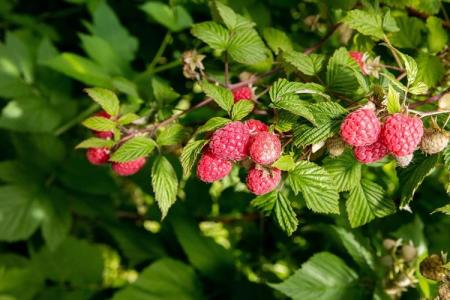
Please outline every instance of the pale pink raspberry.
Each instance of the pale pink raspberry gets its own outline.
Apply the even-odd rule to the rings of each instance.
[[[261,195],[270,192],[275,189],[278,185],[281,179],[281,172],[279,169],[263,170],[258,168],[254,168],[249,170],[246,181],[249,191],[256,195]]]
[[[112,164],[112,168],[115,173],[120,176],[129,176],[134,174],[138,172],[144,166],[146,162],[146,157],[142,157],[135,160],[127,162],[116,162]]]
[[[215,131],[212,136],[210,141],[209,148],[212,154],[213,154],[219,158],[226,160],[237,161],[243,160],[247,157],[250,137],[250,133],[247,127],[241,122],[237,121],[228,124],[224,127]]]
[[[244,122],[244,123],[247,127],[248,128],[251,135],[253,135],[259,132],[264,132],[269,130],[269,126],[262,122],[258,120],[254,119],[251,119]]]
[[[99,165],[107,163],[110,157],[110,150],[106,148],[89,148],[88,150],[87,148],[86,156],[89,162],[94,165]]]
[[[197,175],[200,180],[204,182],[213,182],[221,179],[228,175],[232,169],[232,164],[231,162],[217,157],[213,154],[206,150],[202,155],[197,165]]]
[[[419,144],[423,134],[423,124],[420,118],[416,117],[412,117],[401,113],[397,113],[387,118],[383,127],[381,135],[382,141],[389,151],[396,156],[405,156],[414,152]]]
[[[340,127],[340,134],[342,139],[348,144],[354,146],[366,146],[370,145],[374,143],[378,140],[381,130],[381,124],[376,115],[374,111],[370,109],[359,109],[349,114],[344,120]]]
[[[249,148],[249,154],[251,159],[256,163],[264,165],[268,165],[276,161],[280,157],[281,153],[281,144],[280,140],[277,135],[269,132],[258,132],[251,140],[251,144]]]
[[[366,164],[370,163],[375,162],[385,157],[389,152],[385,145],[382,142],[378,141],[373,144],[368,146],[363,146],[355,147],[354,150],[354,154],[356,159],[362,163]]]

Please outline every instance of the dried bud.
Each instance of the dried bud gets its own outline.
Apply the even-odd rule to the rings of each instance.
[[[379,72],[380,72],[382,67],[380,63],[380,56],[378,56],[374,59],[367,59],[363,65],[363,73],[374,77],[378,79],[379,77]]]
[[[341,155],[342,155],[345,149],[345,144],[340,137],[336,136],[327,140],[326,145],[327,149],[332,157],[337,157]]]
[[[182,54],[183,68],[183,74],[186,78],[191,79],[195,79],[199,80],[201,75],[203,74],[204,67],[202,61],[205,57],[205,55],[200,54],[195,50],[189,50],[191,51],[187,51]]]
[[[395,157],[395,158],[397,162],[397,166],[402,168],[406,168],[411,162],[413,158],[414,155],[413,154],[409,154],[409,155],[399,157]]]
[[[443,265],[443,261],[441,256],[434,254],[424,259],[420,264],[420,271],[422,275],[428,279],[434,280],[437,281],[443,281],[446,277],[446,270]]]

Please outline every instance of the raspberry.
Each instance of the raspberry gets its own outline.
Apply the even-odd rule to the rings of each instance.
[[[249,154],[251,159],[256,163],[266,165],[271,164],[279,158],[281,154],[281,143],[279,139],[275,134],[268,132],[258,132],[252,139],[251,144],[249,148]]]
[[[378,141],[373,144],[368,146],[364,146],[356,147],[354,149],[354,154],[356,159],[362,163],[366,164],[369,163],[375,162],[385,157],[389,152],[388,150],[382,142]]]
[[[269,130],[269,128],[267,125],[260,121],[255,119],[251,119],[244,122],[244,123],[247,127],[252,135],[255,134],[259,132],[264,132]]]
[[[245,87],[240,87],[233,90],[232,90],[234,101],[235,103],[240,101],[241,100],[252,100],[253,98],[253,92],[251,88],[247,86],[243,86]]]
[[[224,127],[215,131],[212,136],[209,147],[212,154],[213,154],[219,158],[226,160],[239,161],[247,157],[250,136],[249,129],[242,123],[237,121],[228,124]]]
[[[349,51],[349,54],[352,59],[358,64],[363,74],[365,73],[364,68],[364,54],[362,52],[356,51]]]
[[[331,156],[336,157],[342,155],[345,150],[345,145],[341,138],[338,137],[338,135],[327,140],[326,145],[327,149]]]
[[[424,153],[429,154],[433,154],[438,153],[445,149],[449,141],[449,139],[446,133],[439,130],[431,129],[426,129],[422,137],[420,144],[420,148]]]
[[[215,156],[208,151],[205,151],[202,155],[197,165],[197,175],[201,181],[206,182],[213,182],[221,179],[229,174],[232,168],[232,162],[224,160]]]
[[[109,139],[113,137],[113,132],[111,131],[94,131],[94,134],[99,138],[105,139]],[[95,116],[102,117],[108,119],[112,118],[111,117],[108,113],[104,111],[101,111],[97,113],[96,112]]]
[[[105,148],[89,148],[86,153],[86,156],[89,162],[94,165],[99,165],[104,164],[108,162],[110,156],[109,153],[110,153],[109,149]]]
[[[278,169],[273,169],[269,171],[255,168],[249,170],[247,178],[247,186],[250,192],[254,194],[259,195],[265,194],[275,189],[279,183],[281,179],[281,171]]]
[[[410,155],[403,156],[399,156],[395,157],[395,158],[397,162],[397,166],[402,168],[406,168],[411,162],[413,158],[413,154],[408,154]]]
[[[421,140],[423,133],[423,125],[421,120],[416,117],[412,117],[398,113],[388,117],[383,127],[381,135],[383,142],[390,152],[397,156],[405,156],[414,152]]]
[[[341,125],[340,130],[340,134],[342,139],[347,143],[353,146],[367,146],[375,143],[378,139],[381,130],[381,126],[380,122],[376,116],[374,111],[369,109],[360,109],[351,113],[346,117]]]
[[[127,176],[132,175],[136,173],[144,166],[146,162],[146,157],[142,157],[135,160],[127,162],[115,163],[112,164],[112,168],[115,173],[120,176]]]

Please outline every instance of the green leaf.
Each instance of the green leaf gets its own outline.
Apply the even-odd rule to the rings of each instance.
[[[294,168],[295,166],[295,162],[292,156],[290,155],[283,155],[276,161],[272,164],[272,167],[279,169],[283,171],[288,171]]]
[[[313,116],[314,116],[314,120],[313,124],[318,125],[324,124],[332,121],[340,119],[348,113],[346,109],[339,104],[335,102],[323,102],[319,103],[316,103],[308,105],[308,109]]]
[[[353,228],[364,225],[377,217],[381,218],[395,212],[395,206],[391,199],[384,199],[384,191],[382,187],[377,184],[366,179],[363,179],[351,189],[346,204],[348,216],[350,223]]]
[[[141,6],[141,9],[154,19],[155,21],[164,26],[173,32],[177,32],[188,28],[192,25],[193,21],[188,11],[184,7],[177,5],[172,7],[167,5],[160,2],[148,2]]]
[[[360,72],[357,68],[357,65],[350,57],[346,49],[344,48],[340,48],[335,51],[333,55],[330,59],[327,66],[326,80],[328,87],[333,91],[345,95],[353,95],[357,91],[360,86],[356,76]]]
[[[444,206],[436,209],[433,212],[433,213],[440,212],[450,216],[450,204],[448,204]]]
[[[233,106],[231,113],[231,118],[236,121],[236,120],[240,120],[244,118],[253,111],[254,107],[254,105],[252,101],[245,100],[241,100],[241,101],[236,102]]]
[[[115,93],[109,90],[101,88],[87,88],[89,89],[85,89],[85,91],[94,101],[100,105],[102,109],[112,116],[116,116],[119,114],[120,104],[118,99]]]
[[[401,201],[400,206],[403,207],[407,205],[413,198],[414,194],[422,182],[433,170],[439,158],[439,155],[433,155],[427,157],[423,155],[415,155],[413,162],[406,168],[399,171],[398,175],[400,183],[401,191],[400,189],[401,197]]]
[[[290,64],[296,68],[297,70],[306,75],[311,76],[318,74],[322,69],[325,57],[323,55],[313,54],[307,55],[300,52],[291,51],[283,53],[283,59]]]
[[[335,135],[339,131],[339,127],[341,122],[340,120],[333,120],[322,124],[316,127],[304,124],[295,127],[293,133],[294,139],[293,141],[296,146],[305,146],[318,143],[324,141],[329,138]]]
[[[340,156],[335,158],[327,157],[324,162],[324,167],[328,173],[332,176],[334,184],[336,185],[338,192],[348,191],[355,187],[359,183],[361,179],[361,165],[353,156],[350,151],[346,151],[345,153]]]
[[[277,223],[280,227],[289,237],[292,233],[296,231],[298,224],[298,220],[289,200],[281,193],[278,193],[277,200],[274,205],[273,212],[274,217]]]
[[[226,118],[218,117],[214,117],[210,119],[206,122],[206,123],[197,129],[197,133],[202,133],[206,132],[213,131],[222,127],[231,122],[231,120]]]
[[[305,161],[300,161],[294,169],[289,172],[288,180],[291,187],[295,194],[301,192],[305,200],[307,207],[316,212],[327,213],[339,213],[339,195],[333,182],[332,178],[325,169],[311,162]]]
[[[342,21],[351,28],[363,34],[371,37],[377,40],[383,39],[384,35],[383,28],[383,22],[382,18],[379,14],[374,11],[370,11],[370,12],[357,9],[347,12],[346,17]]]
[[[159,134],[156,141],[158,145],[163,146],[180,144],[187,136],[187,132],[185,128],[180,124],[172,124],[159,133]]]
[[[394,46],[401,48],[410,49],[414,49],[418,47],[421,43],[422,37],[422,32],[424,29],[424,25],[422,21],[418,19],[413,17],[404,16],[400,16],[396,18],[398,26],[400,30],[396,32],[391,36],[390,40]]]
[[[278,198],[278,193],[277,191],[273,191],[268,193],[258,196],[251,201],[251,205],[258,209],[259,210],[267,216],[270,216],[274,208],[275,204]]]
[[[111,87],[111,80],[108,74],[105,73],[102,68],[93,62],[76,54],[70,53],[63,53],[45,62],[45,66],[46,65],[55,70],[64,74],[69,77],[82,82],[88,85],[99,86],[107,88]]]
[[[127,113],[125,114],[119,118],[118,123],[118,124],[123,125],[127,125],[134,122],[135,121],[141,118],[137,115],[133,113]]]
[[[0,240],[10,242],[27,239],[35,232],[44,217],[44,212],[41,204],[39,201],[40,194],[29,184],[25,185],[12,185],[0,186]]]
[[[292,42],[285,32],[282,31],[271,27],[270,27],[263,29],[263,36],[266,42],[273,52],[278,55],[280,51],[284,51],[285,52],[293,50],[293,47]]]
[[[211,97],[219,106],[220,107],[229,113],[231,112],[232,107],[234,103],[232,92],[230,90],[220,86],[212,84],[206,81],[202,81],[204,82],[201,82],[202,89],[208,97]]]
[[[125,162],[132,161],[145,156],[149,155],[154,149],[156,145],[152,139],[145,137],[141,136],[139,137],[135,137],[130,139],[124,143],[114,152],[110,158],[111,161],[116,162]]]
[[[216,243],[211,237],[207,237],[199,230],[199,226],[192,218],[192,216],[177,214],[170,218],[170,222],[174,230],[176,237],[188,259],[191,265],[199,271],[204,276],[216,282],[221,283],[235,273],[233,256],[231,251]]]
[[[284,110],[281,110],[278,115],[278,121],[275,125],[275,130],[279,131],[280,132],[287,132],[292,130],[292,129],[296,124],[299,117],[296,115]]]
[[[397,51],[397,52],[403,61],[407,76],[408,80],[408,86],[412,86],[413,84],[416,80],[418,72],[418,67],[416,61],[410,56]]]
[[[201,292],[200,282],[192,268],[184,263],[168,258],[163,258],[153,263],[142,271],[137,281],[114,294],[113,300],[154,300],[167,299],[200,300],[205,299]]]
[[[428,90],[428,87],[424,82],[416,81],[408,90],[409,93],[416,95],[422,95],[427,94]]]
[[[448,37],[446,30],[443,27],[443,23],[440,18],[433,16],[429,16],[426,22],[426,26],[428,30],[428,34],[427,39],[428,43],[428,47],[431,52],[435,53],[439,52],[447,45]]]
[[[170,103],[179,98],[180,94],[173,90],[173,89],[166,81],[161,79],[157,77],[152,77],[151,82],[152,89],[156,100],[161,103]]]
[[[267,53],[269,51],[265,46],[262,40],[254,28],[250,28],[248,29],[242,29],[238,30],[231,35],[228,45],[227,50],[231,57],[231,58],[240,63],[245,64],[256,64],[267,59],[268,58]]]
[[[320,252],[312,257],[298,270],[284,282],[276,284],[268,284],[273,288],[281,292],[287,296],[295,300],[334,300],[359,299],[359,297],[355,297],[358,289],[356,280],[358,279],[358,274],[348,267],[343,260],[332,254],[327,252]]]
[[[400,97],[400,93],[398,92],[389,84],[389,86],[388,90],[386,107],[389,114],[392,114],[397,113],[401,111]]]
[[[218,1],[214,1],[215,8],[216,8],[218,13],[222,20],[229,30],[233,31],[241,29],[250,28],[252,28],[255,24],[252,22],[241,16],[237,14],[229,7]]]
[[[44,247],[37,253],[32,256],[32,260],[47,279],[57,282],[67,282],[75,286],[83,286],[101,283],[104,266],[101,249],[98,245],[88,243],[87,241],[79,240],[72,238],[67,238],[64,242],[57,247],[53,252]]]
[[[208,140],[192,140],[184,147],[182,152],[180,156],[180,161],[183,168],[183,172],[184,176],[186,176],[190,175],[192,169],[198,158],[198,157],[202,151],[203,147],[208,143]]]
[[[384,16],[383,21],[383,29],[388,32],[398,32],[400,29],[397,24],[395,19],[391,16],[390,10],[388,9]]]
[[[227,29],[223,26],[215,22],[209,21],[208,22],[204,22],[193,25],[191,31],[192,35],[201,40],[207,44],[214,49],[223,51],[227,49],[229,40],[229,33]]]
[[[436,86],[440,82],[444,75],[445,71],[444,65],[441,60],[437,56],[424,53],[422,53],[417,57],[418,71],[419,69],[417,79],[424,82],[427,86],[432,87]]]
[[[85,140],[78,144],[75,148],[78,149],[97,148],[110,148],[114,145],[114,141],[106,139],[103,139],[94,137]]]
[[[158,156],[154,163],[152,167],[152,186],[155,194],[155,198],[157,202],[160,209],[162,215],[162,219],[164,219],[168,212],[171,206],[175,203],[178,190],[178,180],[174,169],[173,168],[171,163],[163,156]]]

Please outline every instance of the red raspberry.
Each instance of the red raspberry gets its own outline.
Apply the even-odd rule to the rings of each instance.
[[[367,146],[375,143],[378,139],[381,129],[381,125],[374,111],[369,109],[360,109],[351,113],[346,117],[341,125],[340,130],[340,134],[343,140],[347,143],[353,146]]]
[[[281,171],[278,169],[273,169],[269,171],[265,170],[262,170],[255,168],[249,170],[247,178],[247,186],[250,192],[257,195],[261,195],[270,192],[276,188],[279,183],[281,179]]]
[[[86,153],[86,156],[89,162],[94,165],[99,165],[107,163],[109,159],[110,155],[109,156],[110,150],[106,148],[89,148]]]
[[[363,74],[365,74],[364,67],[364,55],[362,52],[356,51],[349,51],[349,54],[352,59],[358,64]]]
[[[397,156],[405,156],[414,152],[421,140],[423,133],[423,124],[420,118],[407,116],[400,113],[397,113],[387,118],[382,130],[381,137],[383,142],[390,152]]]
[[[127,176],[132,175],[136,173],[144,166],[146,162],[146,157],[142,157],[135,160],[127,162],[116,163],[112,163],[112,168],[115,173],[120,176]]]
[[[252,135],[257,133],[260,132],[266,132],[269,130],[269,126],[258,120],[254,119],[251,119],[244,122],[244,123],[247,127]]]
[[[251,144],[249,148],[249,154],[251,158],[254,162],[259,164],[268,165],[276,161],[280,157],[281,153],[281,143],[279,139],[275,134],[268,132],[258,132],[252,139]]]
[[[362,163],[366,164],[369,163],[375,162],[385,157],[389,152],[385,145],[382,142],[378,141],[373,144],[368,146],[364,146],[356,147],[354,149],[354,154],[356,159]]]
[[[94,134],[99,138],[105,139],[109,139],[113,137],[113,132],[111,131],[94,131]],[[96,112],[95,116],[102,117],[108,119],[112,118],[111,117],[108,113],[104,111],[101,111],[97,113]]]
[[[250,135],[248,128],[244,124],[240,122],[236,121],[228,124],[224,127],[215,131],[212,136],[209,147],[212,154],[213,154],[219,158],[226,160],[239,161],[244,159],[248,154],[248,150]]]
[[[247,86],[243,86],[232,90],[234,101],[235,103],[240,101],[241,100],[252,100],[253,98],[253,92],[251,88]]]
[[[197,175],[200,180],[204,182],[213,182],[219,180],[223,178],[229,174],[232,168],[232,164],[231,162],[217,157],[213,154],[206,150],[202,155],[197,165]]]

